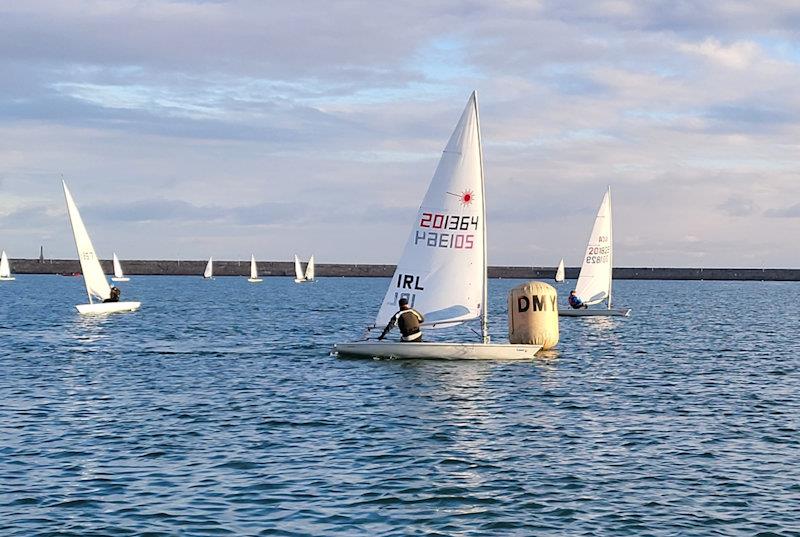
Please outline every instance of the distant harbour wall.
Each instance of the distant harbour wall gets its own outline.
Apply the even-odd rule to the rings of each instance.
[[[733,280],[756,281],[800,281],[800,269],[675,268],[639,268],[619,267],[614,269],[614,279],[661,280]],[[203,273],[207,260],[178,261],[174,260],[120,260],[127,275],[191,275],[198,276]],[[392,277],[396,265],[362,264],[316,264],[316,276],[321,277]],[[81,272],[78,260],[66,260],[10,259],[12,272],[19,274],[69,274]],[[552,280],[556,267],[533,267],[491,266],[489,270],[489,278],[530,279]],[[249,260],[238,261],[214,261],[214,276],[249,276]],[[294,276],[294,262],[274,261],[257,262],[259,274],[263,276]],[[570,267],[566,269],[566,278],[573,279],[578,277],[579,267]],[[106,274],[113,273],[111,260],[100,261]]]

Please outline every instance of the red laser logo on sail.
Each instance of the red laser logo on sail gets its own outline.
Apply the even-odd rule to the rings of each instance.
[[[460,200],[462,205],[466,206],[470,204],[473,200],[473,192],[470,190],[465,190],[460,196]]]

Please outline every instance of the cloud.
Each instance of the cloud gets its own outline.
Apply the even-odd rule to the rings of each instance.
[[[668,3],[627,0],[444,1],[267,3],[255,0],[221,2],[113,0],[109,2],[34,0],[0,5],[0,215],[15,230],[3,239],[20,252],[46,241],[51,253],[72,254],[57,179],[65,173],[99,247],[125,246],[127,257],[242,255],[256,246],[283,258],[287,249],[302,248],[345,261],[394,262],[443,148],[471,89],[479,89],[488,204],[491,261],[499,264],[530,263],[534,252],[548,263],[581,255],[602,191],[613,184],[618,264],[708,264],[800,264],[800,256],[763,238],[800,232],[791,200],[800,198],[798,139],[800,135],[800,51],[795,38],[800,6],[788,0]]]

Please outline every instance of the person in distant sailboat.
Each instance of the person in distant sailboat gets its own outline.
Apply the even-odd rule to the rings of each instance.
[[[568,298],[569,305],[574,309],[587,309],[588,307],[577,295],[575,290],[572,290]]]
[[[390,320],[377,340],[383,340],[396,324],[400,328],[402,342],[422,342],[422,334],[420,328],[420,323],[424,322],[424,318],[422,314],[410,307],[407,299],[401,298],[398,302],[400,309]]]
[[[113,302],[119,302],[120,298],[121,292],[119,288],[113,285],[110,289],[110,297],[107,299],[103,300],[104,303]]]

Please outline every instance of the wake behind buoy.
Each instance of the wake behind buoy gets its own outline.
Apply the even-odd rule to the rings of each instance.
[[[508,318],[509,342],[513,344],[527,344],[542,345],[542,350],[547,350],[556,346],[559,340],[558,305],[556,289],[547,283],[533,281],[517,286],[509,291],[508,308]]]

